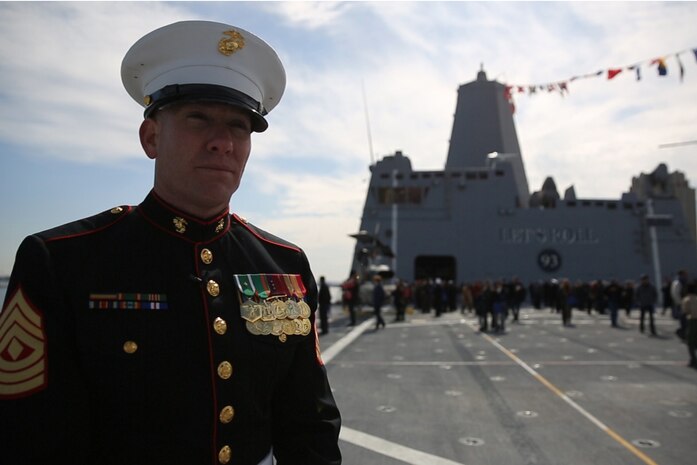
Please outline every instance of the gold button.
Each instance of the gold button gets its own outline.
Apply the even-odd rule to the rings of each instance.
[[[137,351],[138,347],[137,343],[133,341],[126,341],[123,345],[123,349],[125,353],[131,354],[135,353]]]
[[[204,264],[211,264],[213,260],[213,256],[212,252],[208,249],[203,249],[200,254],[201,259]]]
[[[285,343],[287,339],[287,335],[284,333],[283,333],[279,335],[279,338],[280,342]]]
[[[234,410],[232,406],[229,405],[224,407],[221,411],[219,415],[219,418],[220,422],[225,424],[230,423],[234,416]]]
[[[224,379],[228,379],[231,377],[232,371],[232,366],[229,362],[225,361],[223,361],[218,365],[217,372],[220,378]]]
[[[221,448],[218,454],[218,459],[219,463],[223,464],[227,464],[230,460],[231,456],[231,449],[229,446],[225,445],[225,446]]]
[[[210,280],[207,284],[207,290],[210,295],[214,297],[218,296],[220,292],[220,288],[217,282]]]
[[[123,210],[123,208],[121,207],[116,207],[110,210],[112,211],[109,211],[113,214],[117,214],[122,212]]]
[[[217,317],[214,321],[213,325],[214,329],[217,334],[222,335],[226,333],[227,329],[227,325],[226,321],[219,317]]]

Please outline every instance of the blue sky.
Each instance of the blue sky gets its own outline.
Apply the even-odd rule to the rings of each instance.
[[[641,82],[625,71],[609,82],[606,77],[577,80],[569,85],[570,94],[515,95],[515,120],[531,190],[538,190],[547,175],[553,176],[560,192],[573,184],[578,197],[615,199],[628,190],[633,176],[652,171],[661,161],[686,174],[693,187],[697,181],[697,144],[661,149],[660,144],[697,140],[697,59],[690,53],[680,55],[686,74],[681,83],[673,53],[697,48],[697,2],[571,3],[479,2],[75,2],[0,2],[0,262],[0,275],[10,274],[17,246],[25,235],[124,204],[138,204],[151,188],[153,163],[143,155],[136,136],[143,112],[121,87],[119,63],[131,44],[150,30],[183,19],[205,19],[230,23],[260,35],[277,50],[286,68],[289,83],[280,105],[269,115],[270,130],[254,136],[252,154],[241,188],[233,198],[230,208],[259,226],[304,247],[316,273],[338,281],[348,273],[354,241],[347,235],[358,230],[369,174],[370,157],[362,90],[365,85],[374,154],[376,159],[402,149],[416,170],[442,169],[445,162],[458,86],[474,79],[482,62],[489,77],[509,84],[544,84],[615,67],[644,62]],[[668,76],[660,77],[646,61],[667,54]]]

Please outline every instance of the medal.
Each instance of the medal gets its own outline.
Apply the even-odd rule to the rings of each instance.
[[[270,303],[273,308],[275,318],[279,320],[284,320],[287,316],[287,308],[284,302],[279,300],[275,300]]]
[[[311,310],[310,307],[304,300],[300,300],[298,303],[300,315],[303,318],[309,318],[311,314]]]
[[[274,321],[276,318],[273,306],[269,302],[263,301],[262,303],[258,304],[261,308],[261,317],[262,321]]]
[[[289,298],[286,302],[286,306],[288,317],[288,318],[293,319],[297,319],[300,315],[300,309],[298,305],[294,300],[290,299]]]
[[[242,318],[252,323],[256,322],[258,320],[262,317],[261,309],[257,303],[249,299],[240,305],[240,311]]]
[[[304,299],[306,291],[300,275],[274,274],[248,274],[244,275],[235,275],[236,284],[244,301],[240,305],[240,313],[250,334],[257,335],[272,335],[277,336],[284,343],[288,335],[309,335],[312,329],[312,324],[309,319],[312,313],[312,309]]]
[[[271,334],[275,336],[279,336],[284,333],[283,332],[283,322],[280,320],[274,320],[272,323],[272,329]]]
[[[252,323],[248,321],[246,323],[246,327],[249,332],[254,335],[259,335],[260,333],[257,329],[255,325],[255,323]]]
[[[302,333],[300,333],[304,336],[308,335],[311,331],[312,327],[312,325],[309,319],[302,319]]]
[[[261,320],[257,320],[254,324],[257,334],[262,335],[269,335],[271,332],[272,326],[270,322],[265,322]]]
[[[289,335],[294,335],[295,333],[295,325],[292,320],[287,319],[282,321],[282,329],[284,334]]]

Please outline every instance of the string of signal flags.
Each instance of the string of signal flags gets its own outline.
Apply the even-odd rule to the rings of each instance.
[[[512,114],[515,112],[514,94],[526,94],[531,96],[540,93],[550,93],[557,92],[563,97],[569,93],[569,85],[576,80],[594,78],[605,76],[607,80],[612,80],[620,74],[626,71],[635,74],[636,81],[642,80],[642,68],[651,68],[656,67],[657,76],[663,77],[668,76],[668,60],[674,59],[677,65],[681,84],[684,78],[685,68],[679,56],[687,53],[692,54],[697,61],[697,48],[692,48],[650,59],[644,60],[628,66],[603,69],[596,72],[587,74],[574,76],[568,79],[560,81],[541,84],[526,85],[512,84],[504,84],[504,95],[510,106]]]

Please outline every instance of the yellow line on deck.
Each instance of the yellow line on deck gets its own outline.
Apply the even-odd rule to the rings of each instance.
[[[580,413],[599,428],[641,460],[648,465],[657,465],[656,462],[636,447],[613,430],[604,424],[591,414],[571,399],[552,383],[527,364],[513,353],[491,337],[484,333],[479,333],[483,337],[526,371],[555,394]],[[476,329],[473,325],[469,325],[474,329]]]

